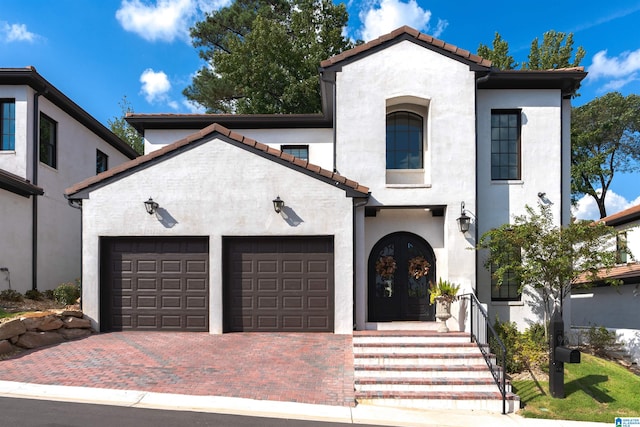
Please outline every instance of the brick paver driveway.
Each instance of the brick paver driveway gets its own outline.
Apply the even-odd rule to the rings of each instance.
[[[0,380],[55,385],[78,386],[184,394],[220,396],[347,406],[354,406],[352,336],[323,333],[238,333],[219,335],[200,333],[136,332],[115,332],[93,335],[87,338],[22,353],[11,359],[0,361]]]

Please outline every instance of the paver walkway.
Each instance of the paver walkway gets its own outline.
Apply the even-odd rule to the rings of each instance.
[[[345,406],[355,406],[353,357],[351,336],[320,333],[238,333],[219,335],[200,333],[136,332],[115,332],[93,335],[87,338],[22,353],[11,359],[0,361],[0,380],[52,385],[59,385],[197,395],[206,395]]]

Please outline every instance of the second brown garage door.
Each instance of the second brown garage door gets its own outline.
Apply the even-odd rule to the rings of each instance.
[[[225,330],[232,332],[244,331],[263,332],[285,331],[292,332],[334,332],[334,272],[333,237],[302,237],[300,238],[224,238],[224,306]]]

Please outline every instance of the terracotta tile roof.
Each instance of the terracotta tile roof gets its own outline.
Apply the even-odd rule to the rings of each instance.
[[[210,135],[216,133],[229,138],[238,143],[244,144],[249,148],[266,154],[275,160],[279,159],[288,163],[295,168],[301,168],[316,175],[323,180],[329,179],[335,184],[362,194],[362,196],[368,196],[369,188],[336,173],[322,168],[307,161],[293,156],[232,131],[218,124],[213,124],[182,139],[150,153],[119,165],[95,176],[89,178],[70,187],[65,190],[65,196],[70,199],[75,194],[92,186],[100,183],[110,178],[115,177],[138,166],[152,161]]]
[[[604,269],[598,272],[597,276],[600,280],[609,279],[621,279],[619,280],[635,278],[636,277],[640,279],[640,263],[631,263],[629,264],[619,265],[612,268],[608,270]],[[581,285],[586,284],[592,282],[588,278],[586,274],[582,274],[576,281],[576,285]]]
[[[635,206],[634,206],[603,218],[598,221],[603,222],[607,225],[618,225],[634,221],[640,219],[640,204]]]
[[[426,34],[420,33],[419,31],[408,26],[403,26],[387,34],[339,54],[321,62],[321,67],[325,68],[332,66],[369,50],[377,46],[382,45],[403,36],[410,36],[418,41],[426,43],[436,48],[454,55],[464,60],[489,68],[491,67],[491,61],[483,58],[466,50],[462,49]]]

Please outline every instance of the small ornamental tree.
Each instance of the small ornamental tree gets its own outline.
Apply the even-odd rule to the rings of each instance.
[[[489,251],[485,266],[492,271],[498,287],[502,284],[504,277],[515,275],[520,281],[520,293],[526,285],[539,290],[545,318],[545,332],[548,337],[547,323],[555,306],[559,306],[561,313],[563,300],[569,295],[573,286],[589,286],[589,282],[602,280],[597,273],[615,266],[616,258],[615,250],[611,250],[611,243],[615,236],[615,230],[601,222],[573,221],[565,226],[560,226],[555,223],[549,206],[539,203],[539,212],[526,205],[526,215],[514,217],[514,224],[506,224],[486,232],[480,238],[477,249]],[[521,257],[513,257],[513,251],[519,249]],[[604,280],[611,284],[618,284],[612,280]]]

